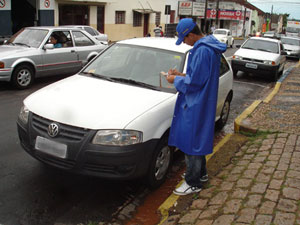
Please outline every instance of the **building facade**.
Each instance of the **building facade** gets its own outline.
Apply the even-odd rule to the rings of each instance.
[[[110,41],[115,41],[128,38],[137,37],[141,37],[149,35],[154,36],[154,28],[158,25],[162,26],[163,31],[176,26],[180,18],[189,17],[193,17],[202,28],[206,27],[208,32],[210,27],[226,28],[231,30],[234,36],[250,35],[254,30],[259,31],[262,11],[243,0],[234,0],[218,1],[208,1],[205,19],[205,0],[199,0],[195,1],[187,0],[182,1],[176,0],[21,0],[0,0],[0,36],[12,35],[22,28],[28,26],[48,26],[71,25],[89,25],[95,28],[101,32],[107,34]],[[167,24],[175,26],[164,26]]]

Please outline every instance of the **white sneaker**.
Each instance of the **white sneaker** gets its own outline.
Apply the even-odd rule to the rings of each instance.
[[[202,189],[197,187],[193,187],[187,184],[185,180],[181,185],[180,187],[176,188],[173,192],[174,194],[179,195],[188,195],[188,194],[200,192]]]

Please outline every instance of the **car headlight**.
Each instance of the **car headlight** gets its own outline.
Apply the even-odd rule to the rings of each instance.
[[[275,61],[265,60],[264,59],[264,64],[271,65],[276,65],[276,62]]]
[[[94,137],[92,143],[95,144],[103,145],[120,146],[124,146],[136,144],[142,142],[142,132],[131,130],[99,130]]]
[[[22,123],[26,125],[28,123],[29,111],[26,106],[23,105],[21,109],[19,114],[19,118]]]
[[[232,59],[233,57],[233,59],[242,60],[242,57],[241,56],[233,55]]]

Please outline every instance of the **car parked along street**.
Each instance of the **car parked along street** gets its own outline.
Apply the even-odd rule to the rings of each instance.
[[[268,38],[258,37],[251,37],[245,41],[242,45],[235,53],[232,58],[231,64],[232,64],[233,75],[237,77],[237,72],[240,71],[257,74],[267,78],[271,78],[272,80],[277,81],[279,75],[283,74],[287,54],[284,50],[284,48],[280,40]]]
[[[234,38],[233,38],[230,30],[226,29],[216,29],[213,33],[214,36],[221,42],[226,44],[226,45],[231,47],[232,49],[234,42]]]
[[[89,61],[97,55],[102,50],[108,46],[100,42],[86,32],[78,28],[54,27],[28,27],[21,30],[14,35],[4,44],[0,46],[0,81],[7,81],[12,83],[17,89],[24,89],[29,87],[33,82],[35,78],[49,76],[68,74],[75,74]],[[50,44],[50,37],[56,37],[58,45]]]
[[[297,58],[300,59],[300,38],[291,36],[284,36],[280,38],[285,50],[287,53],[287,57]]]
[[[25,99],[18,120],[18,133],[22,147],[32,156],[46,164],[72,172],[112,179],[131,179],[143,176],[151,187],[156,187],[164,182],[172,161],[173,149],[168,146],[168,136],[173,116],[177,93],[173,85],[167,82],[162,72],[174,68],[185,73],[190,48],[187,44],[175,45],[176,38],[151,38],[136,38],[117,42],[103,51],[90,63],[77,74],[52,84],[35,92]],[[221,60],[216,120],[216,125],[223,128],[228,118],[233,92],[232,88],[233,82],[232,69],[223,55]]]

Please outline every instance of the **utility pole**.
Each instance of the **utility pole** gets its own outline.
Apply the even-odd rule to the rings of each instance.
[[[245,33],[246,35],[245,28],[246,14],[247,11],[245,10],[247,9],[245,5],[244,8],[245,6],[244,13],[243,26],[243,38],[245,38]]]
[[[268,30],[272,30],[272,20],[273,10],[273,6],[272,4],[271,10],[270,23],[270,29]]]
[[[217,30],[219,27],[219,0],[217,0],[216,11],[216,19],[215,26]]]
[[[204,20],[204,32],[202,33],[206,33],[207,27],[207,8],[208,0],[205,0],[205,5]]]

